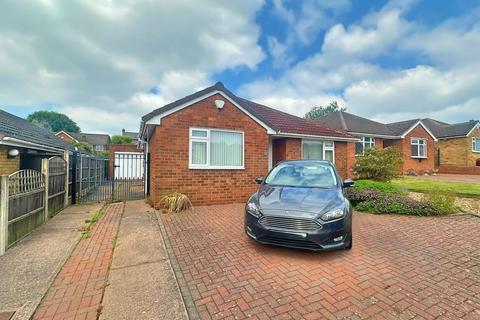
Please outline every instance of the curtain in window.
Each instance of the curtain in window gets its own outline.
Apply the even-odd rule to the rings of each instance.
[[[207,143],[205,142],[194,142],[196,141],[192,142],[192,164],[207,164]]]
[[[323,148],[322,144],[312,143],[308,143],[304,142],[303,147],[303,159],[310,160],[323,160]]]
[[[363,155],[364,151],[364,149],[363,142],[359,141],[361,142],[356,142],[355,145],[355,154],[358,155]]]
[[[240,133],[231,132],[215,131],[212,130],[210,133],[210,165],[215,166],[243,166],[243,135]]]

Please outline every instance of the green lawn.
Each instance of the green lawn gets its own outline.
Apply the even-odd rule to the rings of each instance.
[[[409,178],[400,178],[391,182],[396,185],[401,186],[411,191],[418,192],[425,192],[431,189],[440,188],[442,189],[449,188],[454,190],[458,196],[473,197],[480,197],[480,183],[459,182],[443,181],[422,180],[422,179],[407,177]]]

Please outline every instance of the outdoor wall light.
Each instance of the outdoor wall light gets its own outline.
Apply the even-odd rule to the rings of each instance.
[[[19,154],[19,150],[17,149],[10,149],[8,152],[8,153],[7,157],[10,158],[14,158],[18,156]]]
[[[218,109],[222,109],[225,103],[223,100],[215,100],[215,105],[217,108]]]

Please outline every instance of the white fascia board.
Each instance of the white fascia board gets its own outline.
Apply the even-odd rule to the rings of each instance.
[[[316,140],[340,141],[352,142],[361,141],[357,138],[349,138],[341,137],[329,136],[313,135],[303,134],[289,133],[285,133],[280,133],[271,135],[275,137],[305,138]]]
[[[475,125],[469,132],[466,136],[467,137],[471,135],[475,129],[480,129],[480,123],[478,120],[477,123]]]
[[[419,121],[416,123],[404,133],[401,137],[402,139],[406,137],[413,129],[419,125],[421,125],[433,139],[434,141],[438,141],[438,140],[431,132],[422,122],[423,121]]]
[[[56,152],[60,152],[69,151],[68,149],[64,149],[53,147],[46,146],[41,144],[34,143],[18,139],[9,137],[5,137],[1,140],[0,141],[0,145],[3,145],[17,147],[33,149],[38,150]]]
[[[220,94],[231,103],[259,124],[266,129],[268,134],[273,134],[277,132],[271,128],[238,104],[227,95],[221,91],[214,91],[187,102],[174,108],[163,113],[153,117],[144,124],[149,125],[160,125],[162,118],[174,113],[185,108],[189,106],[205,99],[216,94]]]

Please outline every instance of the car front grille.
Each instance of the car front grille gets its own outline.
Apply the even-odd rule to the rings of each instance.
[[[312,231],[317,230],[322,228],[322,226],[314,220],[309,219],[295,218],[291,217],[269,216],[264,216],[259,219],[259,223],[266,227],[299,231]]]

